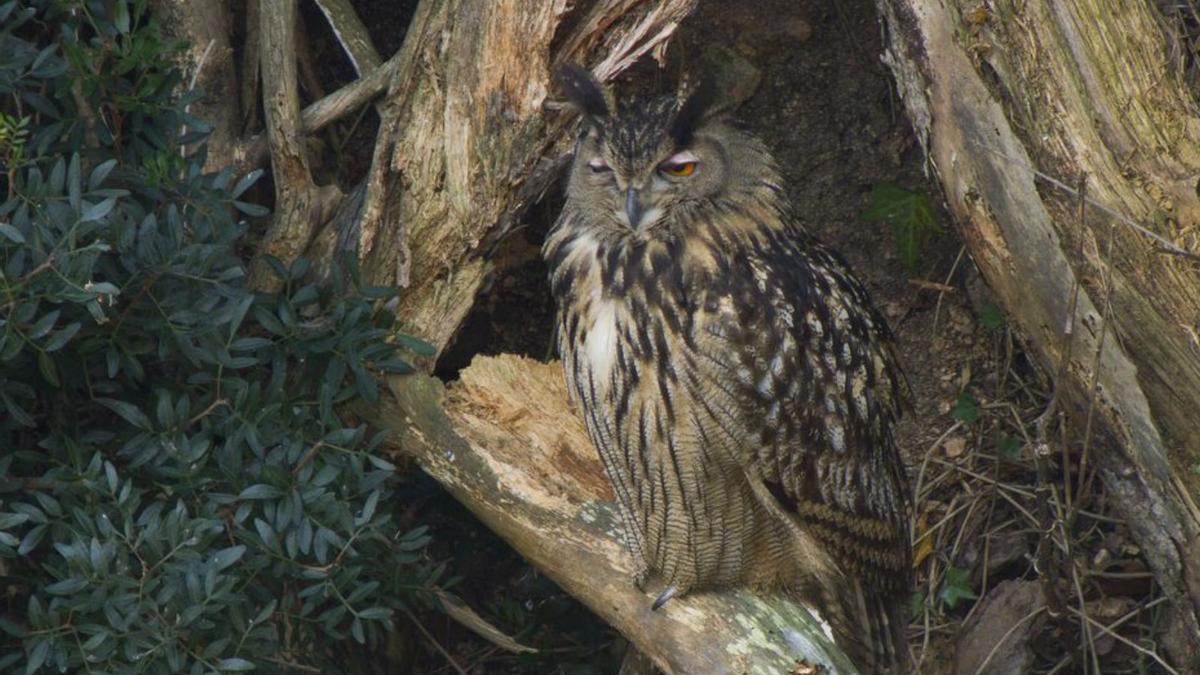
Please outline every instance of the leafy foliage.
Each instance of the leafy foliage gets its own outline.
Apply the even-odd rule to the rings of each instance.
[[[385,507],[395,487],[394,467],[375,453],[384,439],[345,419],[338,406],[356,397],[377,398],[374,373],[409,371],[398,351],[428,348],[410,337],[395,345],[372,310],[391,290],[359,287],[353,269],[325,285],[307,282],[307,263],[272,266],[285,283],[279,294],[257,294],[247,286],[236,248],[247,230],[237,213],[261,214],[263,207],[240,201],[258,175],[204,174],[205,151],[182,154],[182,146],[202,139],[205,126],[184,112],[189,98],[172,95],[179,77],[170,60],[177,46],[163,41],[142,0],[0,0],[0,349],[0,571],[7,591],[0,607],[0,671],[195,673],[276,670],[290,664],[335,671],[333,640],[376,641],[397,610],[440,576],[420,555],[429,539],[422,528],[404,532]]]
[[[928,195],[922,192],[914,191],[892,184],[874,185],[871,194],[871,202],[861,215],[862,219],[869,222],[886,222],[892,226],[898,253],[907,270],[911,273],[915,271],[923,248],[933,236],[941,233],[941,228],[937,221]]]
[[[970,424],[978,421],[980,415],[978,402],[969,392],[964,392],[959,395],[953,408],[950,413],[951,417],[956,420],[965,424]]]
[[[977,313],[982,326],[990,330],[998,330],[1004,327],[1005,323],[1005,319],[1003,311],[995,304],[986,300],[979,308]]]
[[[955,608],[959,601],[978,599],[971,586],[971,570],[955,567],[951,567],[946,570],[945,578],[938,593],[938,599],[950,609]]]
[[[1006,460],[1012,462],[1016,462],[1020,460],[1021,450],[1023,446],[1021,439],[1016,436],[1010,435],[1006,435],[998,444],[997,448],[1000,456]]]

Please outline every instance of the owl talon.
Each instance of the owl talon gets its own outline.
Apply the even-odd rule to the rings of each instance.
[[[863,646],[862,672],[903,672],[906,659],[904,620],[912,556],[908,528],[906,477],[893,433],[907,390],[890,333],[850,268],[802,226],[778,168],[764,144],[728,119],[729,108],[707,83],[686,93],[615,101],[585,69],[566,66],[556,77],[563,94],[585,117],[573,155],[569,195],[541,250],[555,300],[566,389],[583,418],[613,492],[634,583],[655,612],[676,596],[723,586],[813,586],[837,638]]]
[[[633,576],[633,582],[636,588],[640,591],[645,592],[647,583],[650,580],[651,574],[649,567],[644,565],[639,565]]]
[[[651,611],[656,611],[659,609],[678,593],[678,586],[672,585],[663,590],[654,602],[651,608]]]

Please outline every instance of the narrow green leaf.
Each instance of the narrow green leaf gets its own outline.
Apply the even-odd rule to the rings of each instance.
[[[374,514],[381,494],[379,490],[374,490],[369,495],[359,515],[355,520],[355,525],[360,526],[370,521]]]
[[[24,235],[14,226],[8,223],[0,223],[0,235],[9,240],[17,244],[22,244],[26,242]]]
[[[44,351],[37,352],[37,360],[40,372],[47,382],[52,386],[57,387],[61,384],[59,378],[56,365],[52,357]]]
[[[249,173],[237,182],[231,192],[231,196],[235,199],[239,198],[242,194],[257,182],[264,172],[261,168]]]
[[[82,196],[82,188],[81,165],[80,157],[78,153],[74,153],[71,158],[67,180],[68,186],[68,200],[73,212],[78,212],[80,208]]]
[[[979,416],[978,402],[969,392],[964,392],[958,396],[955,407],[951,410],[951,417],[956,420],[968,424],[973,423],[978,420]]]
[[[89,652],[97,650],[110,636],[110,634],[106,632],[99,632],[81,644],[82,651]]]
[[[117,30],[119,34],[124,35],[129,33],[131,23],[130,18],[129,9],[126,2],[116,2],[116,11],[114,19],[114,26]]]
[[[60,314],[60,310],[54,310],[44,315],[34,324],[29,333],[30,338],[36,340],[41,338],[48,334],[53,327]]]
[[[83,212],[81,216],[81,222],[89,222],[101,220],[111,212],[116,203],[116,198],[110,197],[98,203],[88,206]]]
[[[132,404],[127,402],[106,398],[96,398],[96,402],[110,409],[135,427],[145,430],[151,430],[152,425],[149,419],[142,411]]]
[[[31,551],[37,548],[37,544],[42,543],[42,538],[46,536],[47,525],[37,525],[28,532],[25,532],[25,537],[20,541],[20,545],[17,549],[17,554],[22,555],[29,555]]]
[[[119,481],[115,466],[110,461],[104,461],[104,470],[106,477],[106,482],[110,493],[115,493],[118,487],[118,483]]]
[[[246,550],[245,546],[239,545],[220,550],[213,555],[213,561],[217,566],[218,569],[223,570],[236,562],[242,557]]]
[[[283,495],[282,491],[275,487],[267,484],[259,483],[246,488],[238,496],[239,499],[252,499],[256,500],[267,499],[274,499]]]
[[[93,169],[89,178],[89,188],[93,190],[98,189],[117,164],[117,160],[113,157],[99,164]]]
[[[9,635],[18,639],[24,639],[28,633],[24,627],[5,617],[0,616],[0,630]]]
[[[255,528],[259,536],[267,546],[273,546],[276,538],[274,529],[266,522],[262,519],[256,518],[253,522]]]
[[[249,217],[263,217],[270,214],[270,209],[261,205],[240,201],[234,201],[234,205],[237,210]]]
[[[0,513],[0,530],[7,530],[18,526],[28,521],[30,517],[26,514],[22,513]]]
[[[368,620],[385,620],[391,618],[394,611],[388,608],[378,606],[365,609],[359,612],[359,617]]]
[[[407,362],[395,359],[375,364],[375,367],[381,371],[387,373],[401,375],[411,374],[415,372],[415,368]]]
[[[48,639],[43,638],[36,642],[33,648],[30,652],[30,656],[25,669],[26,675],[30,675],[38,671],[45,662],[51,645]]]
[[[44,591],[52,595],[70,595],[76,593],[89,585],[87,579],[78,577],[74,577],[62,581],[50,584],[44,588]]]
[[[396,341],[415,353],[422,356],[431,357],[437,355],[437,349],[432,345],[415,337],[403,334],[397,334],[395,337]]]
[[[73,322],[58,330],[51,339],[47,341],[43,348],[47,352],[54,352],[66,345],[69,340],[77,334],[81,327],[80,322]]]
[[[243,658],[235,657],[221,660],[218,664],[219,669],[223,671],[236,672],[243,672],[255,670],[255,665],[251,662]]]

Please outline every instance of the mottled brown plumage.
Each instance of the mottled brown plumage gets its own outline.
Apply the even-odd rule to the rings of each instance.
[[[577,400],[619,503],[639,577],[682,592],[736,586],[792,589],[816,604],[865,673],[900,669],[908,655],[903,636],[911,557],[906,515],[907,485],[893,435],[903,386],[887,327],[841,259],[803,230],[788,202],[774,161],[762,142],[711,109],[706,90],[682,101],[672,96],[623,102],[612,112],[597,84],[582,70],[567,68],[558,77],[563,90],[586,116],[570,176],[567,204],[543,248],[559,310],[559,340],[569,390]]]

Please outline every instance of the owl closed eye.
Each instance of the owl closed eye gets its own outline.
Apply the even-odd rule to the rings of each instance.
[[[803,593],[828,618],[839,641],[865,672],[902,672],[905,659],[905,605],[911,581],[906,508],[908,489],[892,429],[899,415],[903,381],[884,322],[842,259],[803,230],[787,198],[777,166],[763,142],[724,117],[706,86],[682,96],[636,97],[611,105],[588,72],[568,66],[557,78],[566,96],[583,115],[563,211],[542,248],[558,310],[559,347],[568,388],[577,401],[614,493],[639,581],[654,579],[661,585],[652,610],[679,594],[738,586],[783,588]]]

